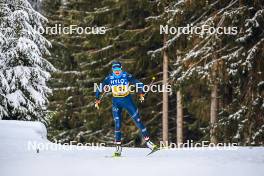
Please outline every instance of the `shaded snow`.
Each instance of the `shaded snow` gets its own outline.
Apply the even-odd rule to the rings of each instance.
[[[160,175],[164,176],[171,175],[200,175],[207,176],[211,175],[218,176],[237,175],[241,176],[245,175],[262,176],[264,173],[264,147],[258,147],[251,148],[247,147],[240,147],[236,150],[231,150],[227,151],[221,150],[190,150],[166,150],[160,151],[148,157],[145,156],[150,150],[143,148],[124,148],[123,153],[124,157],[118,158],[107,158],[104,156],[110,156],[115,148],[107,147],[96,150],[86,147],[87,150],[78,150],[75,147],[72,151],[61,150],[55,151],[49,150],[41,151],[38,153],[34,150],[27,150],[27,141],[33,141],[42,142],[47,144],[51,144],[46,138],[47,132],[45,126],[38,122],[2,121],[0,123],[0,176],[32,176],[36,175],[41,176],[45,176],[49,175],[53,176],[64,175],[64,176],[77,175],[95,176],[99,175],[114,176],[118,175],[133,176],[149,175],[152,176]]]

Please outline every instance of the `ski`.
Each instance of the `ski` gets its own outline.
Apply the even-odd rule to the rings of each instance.
[[[125,156],[115,156],[111,155],[113,156],[103,156],[106,158],[121,158]]]
[[[106,156],[104,157],[111,158],[117,158],[122,157],[121,154],[121,153],[116,152],[111,156]]]
[[[158,147],[156,148],[154,148],[151,152],[146,155],[147,156],[148,156],[160,150]]]

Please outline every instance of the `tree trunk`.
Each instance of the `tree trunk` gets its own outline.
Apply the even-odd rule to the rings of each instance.
[[[168,91],[167,93],[164,87],[163,96],[162,118],[163,140],[164,143],[168,142]],[[164,50],[163,55],[163,86],[167,85],[168,83],[168,57],[167,52],[168,51]],[[164,35],[164,46],[167,39],[166,40],[166,35]]]
[[[211,128],[210,135],[210,139],[211,143],[215,143],[216,145],[217,141],[215,134],[215,127],[217,119],[217,111],[218,107],[217,106],[218,102],[217,97],[217,91],[218,87],[215,83],[215,85],[213,85],[211,95],[211,103],[210,118]]]
[[[218,103],[218,86],[217,81],[214,81],[213,82],[211,93],[211,99],[210,116],[210,123],[211,127],[210,132],[210,139],[211,143],[217,144],[217,140],[215,132],[215,128],[217,121]],[[212,71],[212,79],[215,80],[216,77],[217,63],[214,63]]]
[[[183,110],[182,95],[181,91],[179,91],[181,90],[177,91],[177,141],[178,145],[182,144],[183,142]]]
[[[242,6],[244,6],[244,0],[239,0],[239,4],[240,8]]]
[[[259,0],[254,0],[254,6],[256,7],[260,5]]]
[[[186,0],[187,2],[186,1],[187,7],[190,7],[192,4],[192,0]]]

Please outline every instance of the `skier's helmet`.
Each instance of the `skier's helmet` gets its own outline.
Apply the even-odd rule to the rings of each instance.
[[[117,61],[113,61],[112,64],[112,70],[115,71],[121,71],[122,69],[122,64],[121,63]]]
[[[122,66],[120,62],[116,61],[112,62],[112,70],[115,78],[120,78],[121,76],[122,70]]]

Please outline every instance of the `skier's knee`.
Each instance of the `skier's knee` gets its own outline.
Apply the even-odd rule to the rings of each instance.
[[[115,121],[115,130],[118,131],[121,129],[121,122],[119,121]]]
[[[120,122],[116,122],[115,125],[115,129],[116,131],[120,131],[121,127],[121,123]]]

